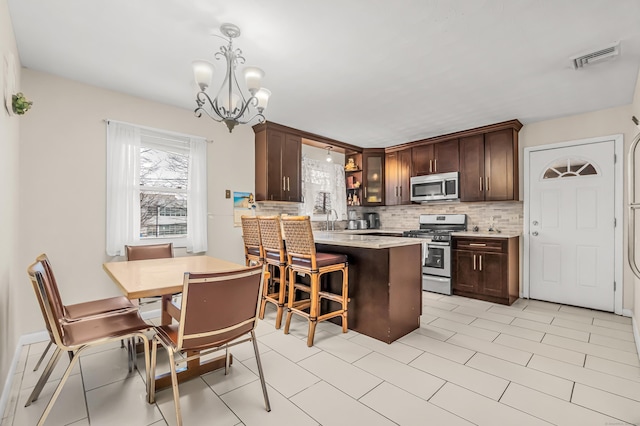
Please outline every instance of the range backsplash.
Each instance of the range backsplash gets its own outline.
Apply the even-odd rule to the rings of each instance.
[[[488,230],[492,216],[496,230],[512,233],[521,233],[523,229],[523,201],[511,201],[507,202],[475,202],[471,203],[453,202],[436,203],[420,205],[416,204],[411,205],[376,207],[348,207],[358,212],[358,218],[365,212],[378,212],[380,216],[381,227],[386,228],[417,229],[419,225],[419,214],[467,214],[468,230],[472,230],[474,226],[478,226],[480,231]],[[292,215],[299,214],[299,205],[292,203],[274,203],[264,202],[257,205],[257,215],[287,214]],[[337,228],[346,228],[346,220],[335,223]],[[313,227],[319,229],[324,226],[325,222],[313,222]]]

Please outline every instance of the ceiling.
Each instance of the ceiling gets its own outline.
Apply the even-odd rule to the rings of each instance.
[[[528,123],[632,103],[640,60],[640,0],[336,0],[310,1],[288,0],[231,0],[224,2],[208,0],[47,0],[8,0],[22,66],[54,74],[81,82],[188,109],[195,109],[195,89],[190,62],[200,58],[216,63],[218,75],[225,68],[213,55],[225,41],[213,36],[226,21],[240,26],[242,34],[233,45],[242,49],[248,65],[259,66],[267,73],[262,84],[273,92],[265,114],[268,120],[351,144],[366,147],[383,147],[513,119]],[[619,41],[622,55],[575,71],[569,58]],[[223,79],[219,76],[211,86],[214,96]]]

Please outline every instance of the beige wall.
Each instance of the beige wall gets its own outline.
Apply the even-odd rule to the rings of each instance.
[[[523,197],[524,169],[523,164],[524,154],[524,148],[554,143],[618,134],[623,134],[624,140],[624,171],[626,177],[626,156],[631,142],[637,131],[631,120],[631,105],[615,108],[534,123],[523,126],[519,134],[520,159],[520,193]],[[624,215],[624,230],[623,235],[625,251],[623,281],[623,309],[632,309],[634,305],[634,287],[633,276],[629,267],[626,255],[627,240],[626,235],[627,214],[625,208]],[[626,207],[626,183],[625,181],[624,202]]]
[[[16,287],[21,284],[26,284],[22,278],[23,268],[15,268],[14,258],[17,246],[17,231],[16,227],[18,202],[18,166],[19,144],[19,124],[22,117],[14,116],[9,116],[4,106],[4,87],[3,54],[13,54],[18,68],[16,75],[16,92],[20,90],[19,59],[11,21],[6,0],[0,0],[0,77],[0,100],[3,104],[0,108],[0,222],[2,226],[2,234],[0,238],[0,393],[2,392],[20,333],[15,327],[17,314],[20,309],[19,300],[16,296]]]
[[[240,229],[233,227],[232,199],[224,199],[224,190],[254,191],[254,132],[249,126],[238,126],[231,135],[224,125],[205,118],[196,118],[190,110],[181,109],[86,85],[44,73],[22,69],[23,89],[34,102],[33,108],[21,121],[19,176],[20,184],[19,248],[14,266],[21,271],[42,251],[48,254],[55,268],[62,296],[66,304],[118,294],[118,290],[102,269],[102,263],[112,259],[105,254],[106,119],[118,120],[156,128],[202,136],[214,141],[208,145],[209,225],[209,255],[243,263],[243,252]],[[12,322],[12,327],[20,334],[45,329],[33,293],[21,273],[15,287],[20,308]]]

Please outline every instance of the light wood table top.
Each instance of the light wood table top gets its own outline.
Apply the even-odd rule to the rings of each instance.
[[[103,264],[103,268],[112,279],[116,283],[127,298],[136,299],[146,297],[168,295],[181,292],[183,287],[184,272],[196,273],[209,272],[224,272],[247,268],[243,265],[207,256],[185,256],[174,258],[130,261],[108,262]]]

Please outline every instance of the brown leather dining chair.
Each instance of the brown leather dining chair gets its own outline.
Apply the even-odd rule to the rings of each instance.
[[[267,301],[275,305],[277,310],[275,328],[280,329],[283,316],[287,285],[287,259],[284,242],[282,234],[280,218],[277,216],[259,216],[257,219],[259,226],[261,244],[264,256],[265,265],[270,271],[269,279],[265,276],[263,295],[260,309],[259,318],[263,320]],[[271,269],[277,269],[279,273],[276,275]]]
[[[183,294],[178,324],[156,326],[156,334],[152,341],[151,366],[151,377],[155,377],[158,342],[166,348],[170,362],[172,385],[177,424],[182,425],[177,377],[176,365],[221,349],[226,349],[225,374],[227,374],[229,361],[228,348],[248,341],[252,341],[262,388],[266,411],[271,411],[255,334],[258,318],[258,310],[261,298],[263,269],[262,264],[253,267],[222,273],[185,273],[184,277]],[[151,379],[149,393],[149,403],[155,402],[155,381]],[[176,358],[175,353],[186,352],[188,357]]]
[[[125,250],[127,261],[173,258],[174,257],[173,250],[173,243],[160,243],[162,244],[144,245],[133,246],[131,245],[125,245]],[[161,296],[151,296],[138,300],[138,305],[146,305],[161,300]]]
[[[66,322],[72,322],[88,318],[94,316],[105,315],[113,312],[134,311],[139,309],[132,304],[130,300],[123,296],[118,296],[109,298],[80,303],[71,305],[63,305],[58,308],[62,310]],[[46,254],[41,254],[35,259],[43,264],[46,274],[53,284],[52,289],[56,294],[56,300],[61,300],[58,290],[57,282],[49,259]],[[51,339],[34,367],[33,371],[37,371],[49,350],[54,343],[53,339]],[[134,359],[130,353],[130,359],[129,370],[132,371],[134,364]],[[51,371],[42,373],[44,378],[49,378]],[[71,359],[73,355],[70,351],[69,355]],[[29,400],[27,406],[33,401]]]
[[[86,349],[93,346],[138,336],[144,342],[147,390],[150,384],[148,339],[144,333],[151,327],[142,320],[137,310],[115,311],[101,315],[96,315],[69,322],[64,313],[64,306],[60,298],[56,283],[52,281],[42,260],[36,260],[27,270],[51,339],[56,344],[56,349],[47,366],[45,372],[53,370],[63,352],[73,352],[73,356],[53,394],[38,422],[38,426],[43,425],[61,391],[77,362],[81,353]],[[36,400],[48,378],[48,373],[43,382],[43,376],[34,389],[29,399],[29,403]]]
[[[309,347],[313,346],[316,323],[336,317],[341,317],[343,334],[347,332],[348,294],[348,267],[347,256],[343,254],[326,253],[316,252],[316,248],[309,216],[289,216],[281,218],[284,231],[287,250],[289,273],[288,309],[284,332],[288,334],[293,313],[308,320],[309,326],[307,343]],[[342,286],[340,293],[335,293],[327,289],[321,289],[320,279],[322,275],[337,271],[342,271]],[[296,281],[296,274],[311,276],[309,285]],[[324,313],[320,312],[322,299],[330,300]],[[308,299],[296,298],[297,293],[310,295]]]

